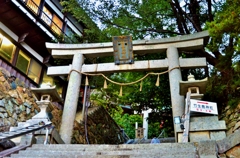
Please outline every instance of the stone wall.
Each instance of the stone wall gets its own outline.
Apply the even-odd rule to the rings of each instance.
[[[3,68],[1,66],[0,68],[0,132],[7,131],[8,131],[11,126],[17,126],[18,121],[19,122],[23,122],[29,119],[30,119],[39,112],[40,112],[40,109],[36,103],[36,101],[34,97],[29,88],[26,88],[22,82],[13,76],[11,76],[9,72]],[[53,112],[52,110],[53,119],[51,120],[57,129],[61,128],[60,127],[60,124],[62,112],[61,108],[58,107],[62,106],[57,103],[53,103],[54,107]]]
[[[33,116],[40,111],[39,107],[38,107],[32,94],[29,89],[24,87],[23,83],[18,84],[18,79],[14,80],[6,70],[2,68],[0,68],[0,132],[9,130],[10,126],[17,126],[17,123],[25,121]]]
[[[224,110],[220,117],[221,120],[225,120],[227,126],[227,130],[226,132],[227,136],[231,135],[231,134],[235,133],[240,130],[240,102],[236,108],[230,108],[230,106],[227,106]],[[239,144],[232,148],[225,153],[224,155],[228,158],[238,158],[240,154],[240,144]],[[234,140],[233,142],[227,144],[229,144],[234,143],[240,140]],[[240,139],[239,137],[238,139]]]
[[[87,119],[86,126],[84,121],[80,120],[80,122],[76,121],[75,120],[74,125],[73,136],[71,142],[73,144],[88,144],[89,141],[89,144],[120,144],[124,143],[124,139],[122,135],[121,131],[119,127],[104,108],[101,106],[97,106],[99,107],[92,107],[91,110],[89,108],[88,113]],[[86,129],[87,131],[87,136],[86,133]]]
[[[227,136],[233,133],[240,128],[240,102],[237,107],[233,109],[228,106],[224,109],[223,113],[221,114],[219,119],[224,120],[225,120],[227,127],[227,133],[226,131]]]

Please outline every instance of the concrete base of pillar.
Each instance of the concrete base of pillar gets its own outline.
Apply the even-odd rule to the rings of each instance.
[[[226,126],[225,121],[219,121],[217,116],[200,116],[194,117],[194,116],[190,118],[189,131],[189,136],[190,142],[197,142],[205,140],[220,140],[225,138],[226,136],[225,129],[226,131]],[[179,124],[177,124],[176,127],[177,138],[177,142],[182,142],[183,129],[182,131]]]

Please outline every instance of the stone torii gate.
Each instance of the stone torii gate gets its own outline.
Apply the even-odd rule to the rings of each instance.
[[[61,76],[70,74],[68,87],[63,110],[62,123],[60,130],[60,134],[65,143],[69,144],[71,141],[72,132],[77,106],[79,91],[81,83],[82,75],[77,72],[92,73],[121,72],[125,71],[148,70],[153,70],[166,69],[171,70],[169,73],[170,88],[171,94],[171,100],[173,117],[180,116],[184,113],[184,96],[179,95],[179,83],[182,79],[180,68],[199,68],[206,67],[206,58],[179,58],[178,51],[190,51],[203,49],[205,39],[209,36],[207,31],[194,34],[161,39],[147,40],[140,40],[132,41],[133,49],[133,54],[142,54],[166,52],[168,58],[157,60],[135,61],[134,64],[115,65],[114,63],[84,64],[83,61],[84,57],[92,58],[104,56],[113,56],[113,42],[101,43],[79,44],[62,44],[46,43],[46,46],[52,54],[53,58],[68,59],[73,59],[72,64],[67,66],[53,66],[48,68],[47,75],[52,76]],[[78,70],[76,71],[70,71],[72,70]]]

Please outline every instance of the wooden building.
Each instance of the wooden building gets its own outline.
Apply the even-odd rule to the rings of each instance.
[[[76,35],[82,36],[84,27],[84,25],[80,23],[68,13],[62,13],[62,7],[58,0],[0,0],[0,66],[8,71],[27,87],[39,87],[42,83],[46,83],[50,82],[52,85],[56,85],[60,94],[62,93],[63,85],[67,84],[59,77],[50,77],[46,75],[47,67],[53,65],[53,60],[45,45],[45,42],[57,42],[59,41],[67,43],[75,43],[79,41],[72,35]]]

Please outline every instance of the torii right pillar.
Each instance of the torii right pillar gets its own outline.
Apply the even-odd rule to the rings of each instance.
[[[176,116],[182,116],[184,112],[184,96],[181,96],[179,93],[180,88],[179,85],[179,81],[183,80],[182,79],[181,72],[180,70],[179,57],[178,51],[176,47],[170,46],[167,50],[167,55],[169,67],[168,69],[172,71],[169,71],[169,75],[170,89],[171,96],[172,112],[173,118]],[[176,128],[174,123],[174,133],[176,137]],[[172,68],[176,68],[174,67],[179,67],[179,68],[178,68],[171,70]]]

